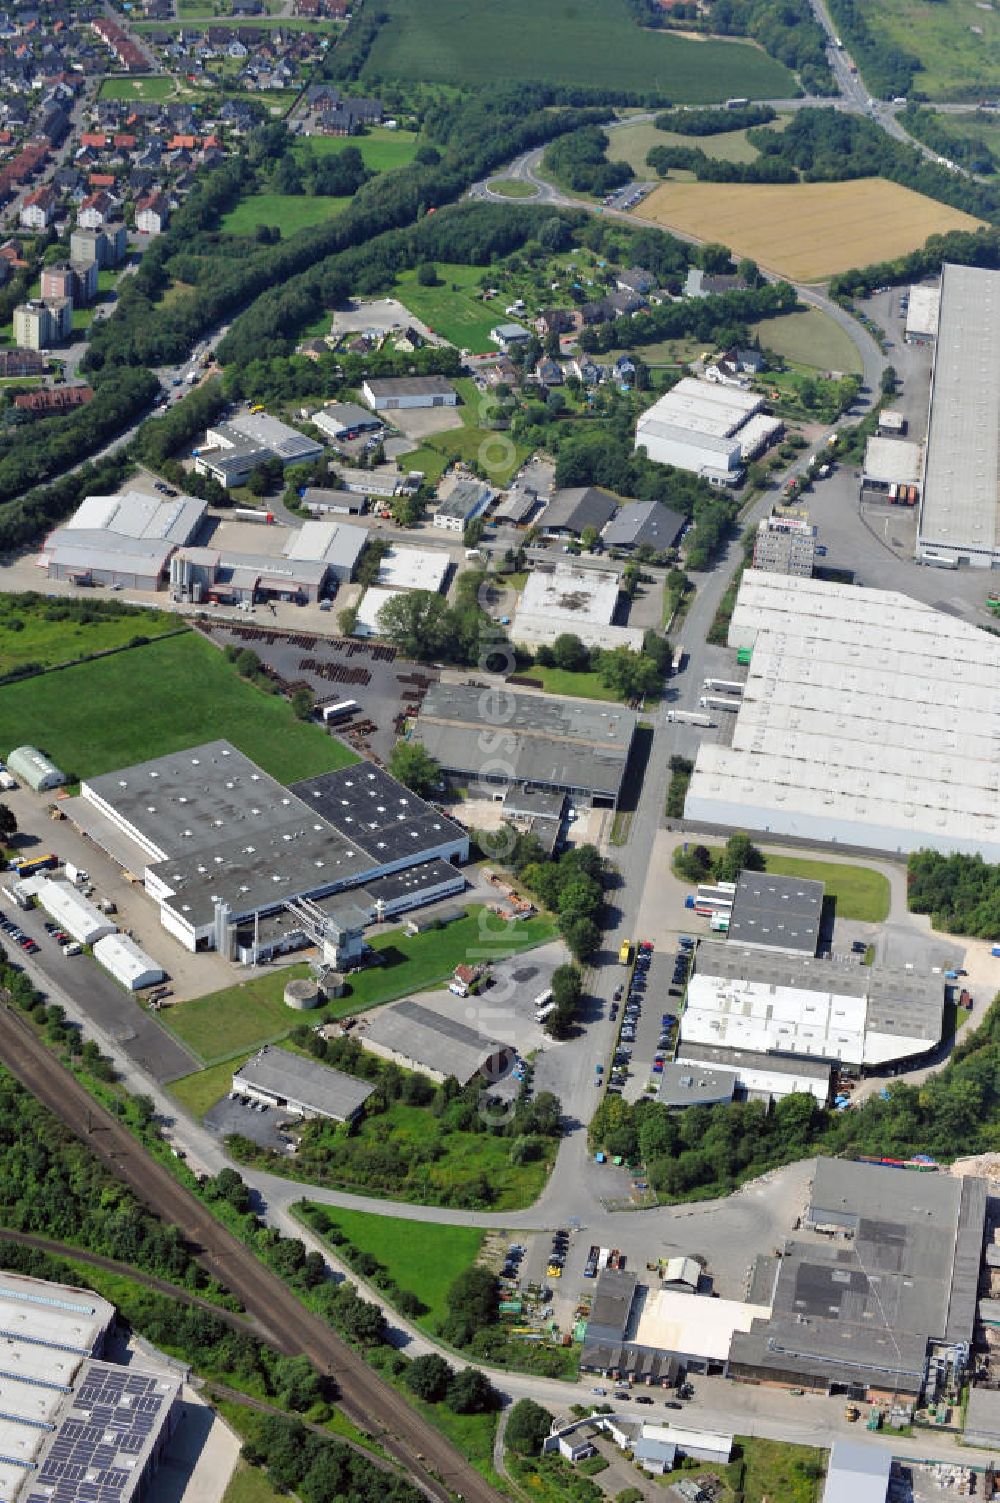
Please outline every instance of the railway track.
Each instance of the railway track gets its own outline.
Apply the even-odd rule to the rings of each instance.
[[[319,1372],[338,1383],[338,1405],[354,1424],[374,1437],[428,1495],[445,1503],[454,1494],[470,1503],[500,1503],[500,1497],[483,1476],[345,1342],[313,1313],[188,1191],[114,1117],[93,1100],[76,1078],[61,1064],[9,1006],[0,1006],[0,1060],[29,1092],[69,1128],[160,1218],[179,1227],[203,1267],[238,1299],[280,1352],[290,1356],[305,1355]]]

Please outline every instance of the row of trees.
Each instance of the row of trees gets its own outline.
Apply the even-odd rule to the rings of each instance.
[[[666,177],[670,171],[692,172],[698,181],[752,183],[787,183],[797,181],[798,175],[793,167],[783,162],[763,159],[747,162],[737,162],[709,155],[699,147],[656,145],[647,153],[647,165],[660,176]]]
[[[244,1444],[243,1455],[250,1464],[266,1468],[269,1482],[277,1492],[291,1493],[303,1503],[328,1503],[335,1499],[350,1503],[370,1503],[373,1498],[385,1499],[385,1503],[419,1503],[422,1493],[402,1475],[377,1467],[367,1458],[341,1441],[308,1429],[291,1417],[267,1416],[262,1420],[253,1437]]]
[[[614,349],[634,349],[645,344],[688,337],[701,341],[728,342],[729,335],[761,320],[796,311],[797,297],[794,289],[786,282],[774,282],[743,291],[736,291],[717,296],[662,303],[645,311],[584,329],[580,336],[581,347],[591,353],[601,353]]]
[[[1000,231],[991,227],[972,231],[953,231],[943,235],[933,235],[917,250],[890,260],[865,265],[834,275],[828,285],[828,291],[837,300],[847,304],[851,299],[865,296],[879,286],[912,283],[939,273],[944,262],[995,269],[1000,268]]]
[[[700,109],[672,109],[658,114],[654,121],[655,128],[662,131],[694,136],[711,136],[768,124],[776,119],[776,112],[770,105],[749,104],[725,109],[710,108]]]
[[[948,131],[940,114],[932,108],[910,103],[897,118],[906,130],[942,157],[952,161],[970,172],[986,175],[995,174],[998,164],[998,159],[990,140],[982,132],[969,132],[962,120],[962,134],[953,135]]]

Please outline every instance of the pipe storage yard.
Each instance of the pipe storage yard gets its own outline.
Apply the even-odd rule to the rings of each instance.
[[[691,821],[902,854],[922,847],[982,854],[987,861],[1000,861],[1000,816],[996,788],[996,749],[1000,739],[1000,641],[975,626],[898,593],[749,571],[743,576],[727,639],[732,650],[752,649],[747,681],[732,728],[731,744],[701,744],[685,804],[685,817]]]

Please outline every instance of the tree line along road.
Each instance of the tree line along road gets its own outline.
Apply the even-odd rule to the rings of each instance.
[[[499,1496],[478,1472],[398,1393],[369,1368],[362,1357],[315,1315],[189,1192],[131,1136],[131,1132],[92,1099],[84,1088],[7,1005],[0,1005],[0,1060],[28,1091],[83,1141],[160,1218],[179,1227],[197,1257],[215,1279],[241,1301],[248,1314],[267,1330],[275,1347],[287,1356],[306,1355],[318,1372],[338,1382],[338,1405],[353,1423],[372,1434],[427,1495],[444,1503],[455,1493],[470,1503],[500,1503]]]

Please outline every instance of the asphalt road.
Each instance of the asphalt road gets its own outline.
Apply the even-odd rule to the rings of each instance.
[[[315,1315],[308,1311],[288,1288],[210,1214],[111,1114],[100,1107],[10,1007],[0,1007],[0,1060],[26,1088],[80,1138],[158,1217],[179,1227],[202,1264],[271,1335],[274,1346],[289,1356],[305,1355],[319,1372],[337,1381],[340,1407],[356,1425],[377,1437],[381,1446],[435,1499],[443,1503],[455,1492],[471,1503],[497,1503],[497,1494],[461,1455],[357,1354]]]

